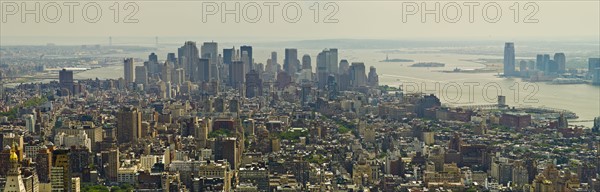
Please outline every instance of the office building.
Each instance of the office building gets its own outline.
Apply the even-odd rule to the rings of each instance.
[[[246,72],[248,72],[255,67],[251,66],[254,64],[254,55],[252,53],[252,46],[246,45],[244,45],[240,47],[240,53],[244,53],[244,52],[248,53],[248,63],[246,63],[247,66],[245,67],[249,70]]]
[[[129,58],[124,60],[124,79],[127,86],[127,87],[132,83],[134,82],[134,63],[133,58]]]
[[[207,81],[212,79],[216,80],[220,79],[218,77],[218,48],[218,44],[215,42],[205,42],[201,47],[201,58],[208,59],[209,61],[209,66],[208,77],[205,78],[209,79]]]
[[[178,63],[175,53],[168,53],[167,56],[167,60],[165,61],[170,62],[172,62],[170,63],[176,64]]]
[[[600,67],[596,68],[593,71],[593,77],[592,84],[595,85],[600,85]]]
[[[312,70],[311,58],[308,54],[304,54],[306,55],[303,55],[302,60],[302,69],[307,69]]]
[[[595,69],[598,68],[600,68],[600,58],[589,58],[588,61],[588,71],[591,72]]]
[[[246,88],[245,94],[246,98],[252,98],[263,95],[263,88],[262,81],[260,78],[259,73],[255,70],[251,70],[250,72],[245,75],[246,79],[245,89]]]
[[[298,70],[298,56],[297,49],[290,48],[286,48],[285,50],[285,54],[283,70],[291,76],[293,76]]]
[[[49,183],[50,181],[50,176],[51,172],[50,168],[52,167],[52,154],[50,150],[44,145],[38,151],[35,158],[36,166],[36,170],[38,177],[39,182],[42,183]]]
[[[141,136],[141,130],[142,116],[141,112],[136,109],[138,108],[130,107],[123,107],[117,114],[117,140],[119,144],[135,141]]]
[[[32,134],[36,133],[36,129],[35,128],[36,124],[36,120],[34,115],[30,114],[28,114],[24,116],[24,118],[26,125],[27,130]]]
[[[118,178],[118,171],[120,167],[119,154],[120,153],[118,148],[114,149],[110,149],[109,151],[105,151],[103,152],[103,156],[105,156],[107,161],[106,162],[105,167],[106,179],[110,182],[117,182]]]
[[[247,53],[247,57],[246,59],[242,58],[242,61],[244,61],[246,65],[246,67],[245,65],[246,70],[244,74],[248,73],[250,70],[254,69],[253,62],[254,64],[253,51],[252,46],[245,45],[240,47],[240,52],[241,52],[243,56],[244,51],[245,52]]]
[[[193,71],[193,78],[194,82],[207,82],[210,80],[211,76],[211,69],[210,60],[205,58],[200,58],[197,64],[199,65],[193,67],[192,69]]]
[[[244,64],[244,69],[243,74],[247,74],[249,72],[253,69],[253,66],[251,60],[247,51],[242,51],[241,54],[241,60]]]
[[[338,49],[336,48],[330,48],[329,51],[329,60],[327,66],[327,72],[330,74],[338,74]]]
[[[274,64],[278,64],[278,61],[277,52],[273,51],[272,53],[271,51],[271,62]]]
[[[222,60],[224,65],[229,66],[231,65],[234,59],[235,53],[235,47],[228,49],[223,49]]]
[[[364,63],[360,62],[353,62],[351,66],[350,67],[350,74],[351,86],[356,88],[366,86],[367,80],[366,75],[366,71]]]
[[[373,87],[378,87],[379,85],[379,80],[377,72],[375,67],[373,66],[371,66],[368,75],[367,79],[368,85],[368,86]]]
[[[179,68],[174,70],[173,71],[171,77],[171,82],[175,85],[182,85],[185,80],[185,72],[183,68]]]
[[[342,59],[339,64],[339,68],[338,70],[339,74],[343,74],[348,73],[349,67],[349,62],[347,60],[343,59]]]
[[[527,71],[528,71],[528,62],[524,60],[521,60],[519,63],[519,74],[520,72],[521,76],[525,76]]]
[[[178,49],[179,66],[184,68],[184,70],[186,74],[186,76],[191,76],[192,73],[191,66],[196,66],[199,58],[199,51],[197,47],[195,42],[189,41],[187,41],[182,47]]]
[[[600,85],[600,58],[589,58],[588,61],[588,77],[592,78],[592,83],[595,85]]]
[[[330,53],[328,49],[325,49],[317,55],[316,66],[317,79],[318,83],[318,88],[321,89],[325,88],[327,84],[327,79],[329,75],[328,68],[329,63],[331,59],[330,58]]]
[[[54,150],[52,156],[53,160],[52,161],[51,173],[50,178],[52,191],[69,191],[71,188],[71,175],[69,159],[69,150],[61,149],[59,150]]]
[[[504,55],[504,61],[503,59],[504,65],[504,75],[507,76],[514,76],[515,74],[515,53],[514,44],[510,42],[506,43],[505,42]]]
[[[146,66],[136,66],[135,69],[135,84],[139,84],[146,85],[148,82],[148,74]]]
[[[542,58],[543,68],[544,74],[548,74],[550,71],[550,58],[549,54],[544,54]]]
[[[536,57],[535,69],[538,71],[544,71],[545,69],[544,57],[543,54],[537,54]]]
[[[172,63],[168,62],[165,62],[161,68],[161,72],[160,75],[161,81],[165,82],[169,82],[172,81],[172,72],[174,67]]]
[[[557,67],[557,71],[558,73],[562,73],[566,72],[566,57],[564,53],[555,53],[554,56],[554,62],[556,63]]]
[[[149,58],[148,61],[151,62],[158,63],[158,57],[155,53],[151,53],[148,58]]]
[[[234,61],[232,64],[231,69],[232,73],[231,71],[230,78],[231,78],[230,82],[230,86],[235,87],[237,87],[241,85],[245,82],[245,77],[244,73],[245,69],[244,62],[240,61]]]
[[[239,140],[237,138],[233,137],[220,137],[222,138],[217,138],[214,151],[215,153],[215,159],[220,160],[225,160],[230,163],[229,164],[231,170],[237,170],[241,159],[242,150],[240,144],[241,144]]]
[[[530,125],[531,123],[531,115],[524,113],[515,113],[509,112],[511,113],[506,113],[501,116],[500,120],[500,124],[511,128],[517,128],[517,129],[526,127]]]
[[[66,69],[62,69],[59,73],[59,83],[61,88],[65,88],[71,91],[73,87],[74,83],[73,75],[73,71],[67,71]]]

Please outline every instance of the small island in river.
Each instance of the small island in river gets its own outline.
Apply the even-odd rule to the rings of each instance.
[[[382,62],[414,62],[414,60],[408,59],[389,59],[387,55],[386,54],[386,59],[384,60],[379,61]]]
[[[416,63],[409,66],[413,67],[444,67],[445,65],[444,63],[432,62],[419,62],[421,63]]]

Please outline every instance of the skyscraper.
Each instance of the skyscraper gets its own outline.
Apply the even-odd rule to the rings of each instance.
[[[234,61],[231,68],[232,73],[230,75],[230,79],[231,77],[230,83],[232,87],[237,88],[245,82],[244,79],[244,73],[245,69],[244,62],[240,61]]]
[[[187,41],[182,47],[178,49],[178,51],[179,65],[183,67],[186,74],[186,76],[191,76],[192,73],[191,66],[195,66],[198,61],[199,57],[199,52],[195,42],[189,41]]]
[[[167,61],[173,63],[173,64],[177,64],[178,63],[177,60],[175,53],[168,53],[167,56]]]
[[[59,83],[62,88],[66,88],[70,90],[72,89],[74,83],[73,76],[73,71],[67,71],[66,69],[62,69],[59,73]]]
[[[235,50],[235,48],[232,48],[228,49],[223,49],[223,64],[227,65],[227,66],[231,65],[233,60],[234,60]]]
[[[44,183],[49,183],[50,181],[50,169],[52,165],[52,154],[48,148],[44,145],[38,150],[38,152],[35,158],[36,166],[35,166],[39,181],[39,182]]]
[[[170,82],[172,80],[171,75],[172,77],[172,71],[174,66],[169,62],[165,62],[161,68],[161,70],[160,77],[162,81],[166,82]]]
[[[136,66],[135,69],[135,84],[141,84],[146,85],[148,82],[148,75],[146,66]]]
[[[327,78],[327,88],[330,101],[331,100],[333,100],[337,98],[338,92],[338,85],[336,80],[336,76],[333,74],[329,74]]]
[[[36,121],[35,116],[30,114],[28,114],[23,117],[25,117],[24,119],[26,123],[26,127],[29,132],[33,134],[37,131],[35,129]]]
[[[117,148],[115,149],[110,149],[109,151],[103,152],[107,160],[106,167],[106,171],[105,169],[107,180],[111,182],[117,182],[118,172],[119,166],[120,168],[119,157],[119,149]]]
[[[310,55],[306,54],[304,56],[303,54],[302,61],[302,69],[307,69],[312,70],[311,58]]]
[[[349,67],[349,62],[347,60],[343,59],[342,59],[339,64],[339,71],[338,69],[339,74],[341,74],[348,73]]]
[[[550,58],[549,54],[544,54],[542,59],[543,67],[544,74],[548,74],[550,72],[550,68],[549,64],[550,62]]]
[[[504,75],[507,76],[514,76],[515,74],[515,55],[514,44],[511,42],[507,42],[506,44],[505,42],[504,55]]]
[[[327,68],[328,70],[328,66],[330,59],[330,54],[329,50],[325,49],[317,55],[316,66],[317,64],[316,69],[318,84],[318,88],[320,89],[324,89],[327,84],[327,79],[329,74]]]
[[[379,82],[378,75],[374,66],[371,66],[369,71],[367,81],[368,79],[368,85],[371,87],[377,87],[379,86]]]
[[[271,61],[273,64],[277,64],[278,62],[277,52],[273,51],[272,53],[271,51]]]
[[[549,60],[547,66],[547,73],[550,74],[554,74],[558,73],[559,68],[558,63],[554,60]]]
[[[176,85],[181,85],[184,81],[185,73],[183,68],[180,68],[173,70],[171,78],[171,82],[175,84]]]
[[[53,160],[52,161],[52,167],[50,168],[51,172],[50,178],[52,191],[68,191],[71,187],[71,174],[69,158],[69,149],[61,149],[59,150],[54,150],[52,156]]]
[[[566,57],[564,53],[555,53],[554,57],[554,61],[556,62],[558,69],[557,71],[558,73],[562,73],[566,72]]]
[[[193,78],[195,82],[207,82],[210,80],[211,74],[211,69],[210,60],[205,58],[201,58],[198,62],[198,63],[199,64],[191,69],[195,69],[193,73]]]
[[[134,67],[133,58],[129,58],[124,60],[124,79],[127,86],[134,82]]]
[[[262,87],[262,81],[259,76],[259,73],[255,70],[251,70],[250,72],[245,75],[246,79],[246,89],[245,93],[246,98],[253,98],[257,96],[262,96],[263,92]]]
[[[528,62],[524,60],[521,60],[519,63],[519,71],[522,72],[523,72],[527,71],[528,63]]]
[[[208,80],[213,79],[218,80],[218,44],[215,42],[205,42],[201,47],[201,58],[205,58],[209,60],[209,65]]]
[[[600,85],[600,67],[598,67],[594,69],[593,72],[593,79],[592,84],[595,85]]]
[[[545,70],[545,66],[544,61],[543,54],[537,54],[536,58],[535,69],[538,71],[543,71]]]
[[[285,50],[285,54],[284,65],[283,67],[285,72],[292,76],[298,71],[297,64],[298,66],[298,58],[297,49],[290,48],[286,48]]]
[[[151,53],[149,56],[149,57],[148,61],[158,63],[158,57],[155,53]]]
[[[366,86],[367,81],[366,76],[366,71],[364,63],[360,62],[353,62],[351,66],[350,67],[350,73],[351,83],[352,87],[359,87]]]
[[[329,51],[329,60],[327,66],[327,72],[330,74],[338,74],[338,49],[336,48],[330,48]]]
[[[241,56],[241,60],[244,64],[244,69],[243,73],[244,75],[248,73],[249,71],[253,69],[253,66],[251,60],[247,51],[242,51]]]
[[[123,107],[117,114],[117,140],[119,144],[131,142],[136,141],[141,135],[141,130],[142,114],[136,108],[132,107]]]
[[[304,104],[308,102],[310,98],[311,90],[311,84],[309,83],[303,83],[301,87],[301,103]]]
[[[588,61],[588,74],[587,76],[593,80],[597,79],[595,78],[600,78],[600,75],[596,73],[596,69],[599,68],[600,68],[600,58],[589,58]]]
[[[243,52],[247,52],[248,57],[246,65],[246,69],[245,73],[247,73],[254,68],[253,65],[254,61],[253,56],[253,51],[252,46],[244,45],[245,46],[241,46],[240,49],[241,54],[243,55]]]

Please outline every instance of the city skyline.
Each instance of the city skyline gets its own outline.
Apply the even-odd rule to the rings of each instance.
[[[0,147],[0,192],[124,192],[147,191],[180,192],[268,192],[375,191],[380,192],[436,191],[471,192],[600,192],[600,35],[600,1],[494,1],[472,2],[434,1],[229,1],[128,1],[53,2],[47,1],[0,1]]]

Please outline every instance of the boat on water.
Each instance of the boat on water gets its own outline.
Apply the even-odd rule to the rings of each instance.
[[[576,78],[556,78],[549,83],[554,84],[583,84],[588,83],[585,80]]]
[[[411,67],[429,67],[427,68],[432,67],[444,67],[445,65],[444,63],[432,62],[422,62],[420,63],[416,63],[411,65]]]

